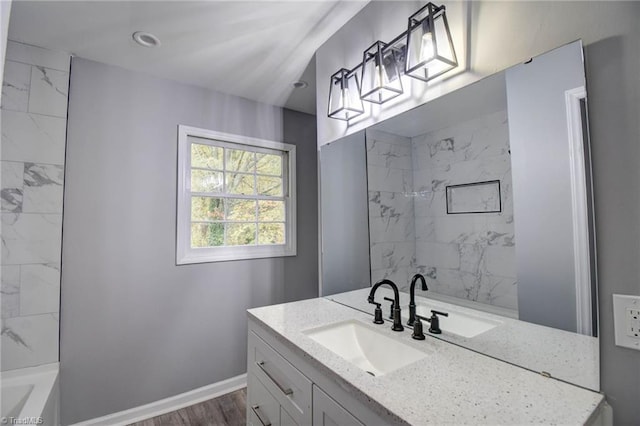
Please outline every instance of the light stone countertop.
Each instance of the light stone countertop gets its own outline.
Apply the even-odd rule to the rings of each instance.
[[[585,424],[604,400],[603,395],[558,381],[434,338],[418,341],[411,339],[411,329],[393,333],[389,323],[374,325],[370,315],[323,298],[306,300],[248,310],[249,317],[273,333],[277,339],[350,392],[355,397],[391,423],[422,424],[492,425],[555,424]],[[383,334],[427,353],[426,358],[381,376],[373,377],[327,349],[304,334],[306,330],[351,319],[355,319]]]
[[[535,324],[441,301],[429,297],[429,292],[422,292],[416,289],[416,304],[425,303],[445,312],[456,311],[460,313],[500,323],[497,327],[472,338],[465,338],[445,331],[440,335],[432,336],[507,362],[538,372],[545,372],[556,378],[593,390],[599,390],[599,340],[595,338]],[[348,292],[327,296],[327,298],[373,315],[374,307],[366,301],[371,288],[365,288]],[[409,294],[401,292],[400,297],[404,325],[409,314],[408,307],[410,299]],[[376,292],[376,301],[382,302],[384,297],[393,297],[392,289],[381,286]],[[383,302],[383,314],[388,315],[389,302]],[[441,327],[448,318],[441,318]]]

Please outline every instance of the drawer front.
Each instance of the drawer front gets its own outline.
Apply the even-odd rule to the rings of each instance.
[[[252,426],[280,426],[280,405],[276,398],[272,396],[266,388],[255,375],[249,373],[248,382],[247,414],[248,424]]]
[[[306,377],[270,346],[254,333],[249,332],[249,372],[255,374],[272,394],[280,403],[296,424],[311,424],[311,416],[312,383]]]

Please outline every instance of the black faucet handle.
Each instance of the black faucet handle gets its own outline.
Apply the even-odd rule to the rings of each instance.
[[[376,307],[374,311],[374,321],[372,321],[376,324],[383,324],[384,322],[382,315],[381,304],[376,302],[372,300],[369,300],[369,303],[372,304],[376,305]]]
[[[418,318],[424,320],[430,323],[429,332],[433,334],[441,334],[442,332],[439,325],[439,319],[438,315],[440,315],[448,317],[448,313],[441,312],[439,311],[431,310],[432,316],[428,318],[418,315],[415,316]]]
[[[391,298],[385,297],[384,296],[384,300],[391,302],[390,308],[389,319],[393,319],[394,312],[395,306],[395,300]]]
[[[425,335],[424,335],[422,322],[419,320],[425,318],[418,315],[417,314],[413,324],[413,329],[412,338],[416,340],[423,340],[425,339]]]

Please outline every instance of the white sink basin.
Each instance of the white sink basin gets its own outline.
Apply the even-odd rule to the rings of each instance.
[[[303,331],[307,336],[341,357],[374,376],[380,376],[427,357],[428,348],[424,352],[391,338],[356,320],[349,320]],[[390,325],[386,322],[382,327]]]
[[[434,310],[448,313],[449,317],[440,316],[440,329],[445,333],[451,333],[466,338],[472,338],[490,330],[501,324],[500,322],[467,315],[462,313],[443,310],[441,308],[419,303],[416,307],[416,313],[424,317],[431,318],[431,310]],[[423,327],[426,335],[430,324],[423,321]],[[402,308],[402,313],[407,315],[407,320],[409,310],[408,306]]]

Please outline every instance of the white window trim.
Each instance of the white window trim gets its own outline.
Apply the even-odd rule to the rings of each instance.
[[[290,256],[295,256],[297,252],[296,217],[296,149],[295,145],[279,142],[219,132],[182,125],[178,125],[178,167],[177,200],[176,264],[181,265],[186,264]],[[189,137],[195,137],[214,140],[220,142],[229,142],[253,147],[273,149],[287,152],[287,159],[288,177],[285,192],[286,218],[285,229],[287,240],[284,245],[231,246],[198,248],[192,248],[190,243],[191,231],[191,158]]]

